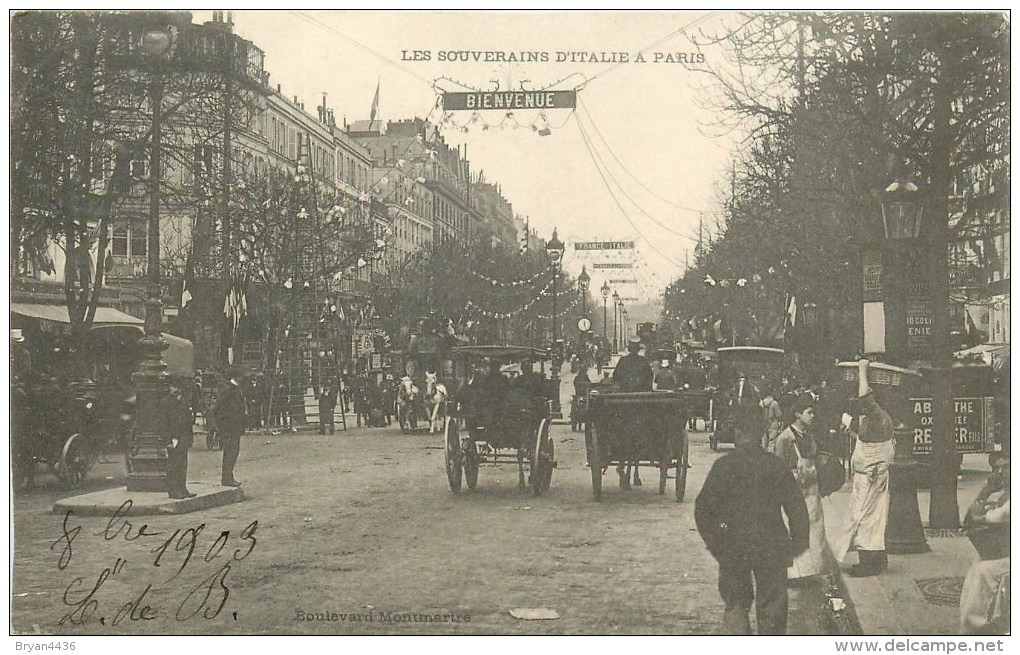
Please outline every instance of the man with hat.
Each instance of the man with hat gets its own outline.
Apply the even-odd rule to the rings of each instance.
[[[628,345],[628,355],[623,356],[618,362],[612,378],[617,391],[624,392],[652,391],[653,374],[650,364],[646,358],[640,354],[641,344],[640,338],[635,336],[630,338]]]
[[[244,395],[239,380],[243,380],[243,370],[237,366],[232,366],[228,373],[229,379],[218,395],[215,416],[223,450],[221,481],[222,486],[238,487],[241,483],[234,479],[233,470],[239,454],[240,440],[245,430],[246,422],[246,405]]]
[[[167,474],[167,486],[169,498],[182,499],[196,497],[195,493],[189,492],[186,485],[188,462],[188,451],[194,442],[193,433],[193,423],[191,411],[184,399],[182,386],[179,380],[171,378],[169,384],[169,392],[165,399],[165,423],[169,430]]]
[[[656,390],[665,391],[673,391],[677,390],[678,384],[677,378],[672,369],[670,360],[666,352],[661,354],[659,368],[655,371],[653,381]]]

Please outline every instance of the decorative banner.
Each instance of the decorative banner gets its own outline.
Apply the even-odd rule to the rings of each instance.
[[[629,269],[633,268],[633,262],[621,262],[619,263],[595,263],[592,265],[593,269]]]
[[[511,110],[576,108],[576,91],[562,91],[547,90],[543,91],[502,91],[480,92],[445,92],[442,97],[443,109],[447,111],[458,110]]]
[[[634,249],[634,241],[617,241],[613,242],[578,242],[574,244],[575,251],[596,250],[619,250]]]
[[[611,279],[608,281],[612,284],[625,284],[638,283],[637,279]]]

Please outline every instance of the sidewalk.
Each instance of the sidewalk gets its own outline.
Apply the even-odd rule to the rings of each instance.
[[[977,558],[974,548],[962,531],[931,530],[926,528],[925,533],[930,552],[910,555],[889,555],[889,569],[882,575],[865,578],[854,578],[844,575],[842,580],[863,635],[956,635],[959,628],[959,595],[963,580],[969,567]],[[965,455],[963,466],[963,478],[958,481],[959,508],[962,514],[977,495],[988,473],[987,455]],[[827,534],[831,544],[845,529],[849,522],[850,481],[843,488],[823,501]],[[922,524],[927,524],[930,495],[926,488],[917,491]],[[843,568],[856,562],[855,555],[849,554]]]

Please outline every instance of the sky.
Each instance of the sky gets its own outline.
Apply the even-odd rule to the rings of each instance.
[[[718,46],[698,50],[689,37],[731,21],[733,16],[716,12],[284,11],[233,11],[235,31],[264,50],[272,85],[280,84],[286,97],[298,96],[313,113],[324,91],[338,121],[367,120],[377,85],[380,99],[378,119],[394,120],[418,116],[441,122],[445,114],[436,107],[440,91],[493,90],[551,88],[578,90],[578,108],[547,111],[544,122],[536,111],[515,111],[514,120],[505,120],[505,111],[452,112],[442,131],[448,143],[465,145],[474,172],[483,171],[488,182],[497,182],[517,214],[529,216],[530,226],[548,239],[555,227],[568,248],[563,265],[574,276],[587,264],[594,289],[607,277],[590,266],[597,261],[634,261],[640,296],[656,294],[682,273],[686,255],[692,258],[700,217],[713,226],[720,207],[720,189],[737,141],[732,133],[719,133],[719,112],[708,105],[706,66],[724,65],[724,54]],[[605,252],[606,257],[584,257],[572,247],[576,241],[635,241],[635,251]],[[538,52],[546,61],[510,63],[484,60],[501,56],[480,54],[481,61],[449,61],[464,51],[502,53]],[[194,11],[195,21],[210,20],[212,11]],[[550,135],[541,137],[531,125],[550,127]]]

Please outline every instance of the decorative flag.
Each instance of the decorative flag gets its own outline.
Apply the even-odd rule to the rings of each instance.
[[[180,305],[182,309],[186,307],[189,302],[194,298],[188,288],[188,281],[187,277],[185,277],[182,289],[181,300]]]
[[[788,305],[787,313],[788,321],[791,326],[795,326],[797,317],[797,307],[795,294],[790,297],[789,307]]]
[[[370,118],[369,127],[371,130],[372,124],[375,119],[379,106],[379,94],[380,92],[379,81],[377,77],[377,86],[371,108],[370,113]]]

